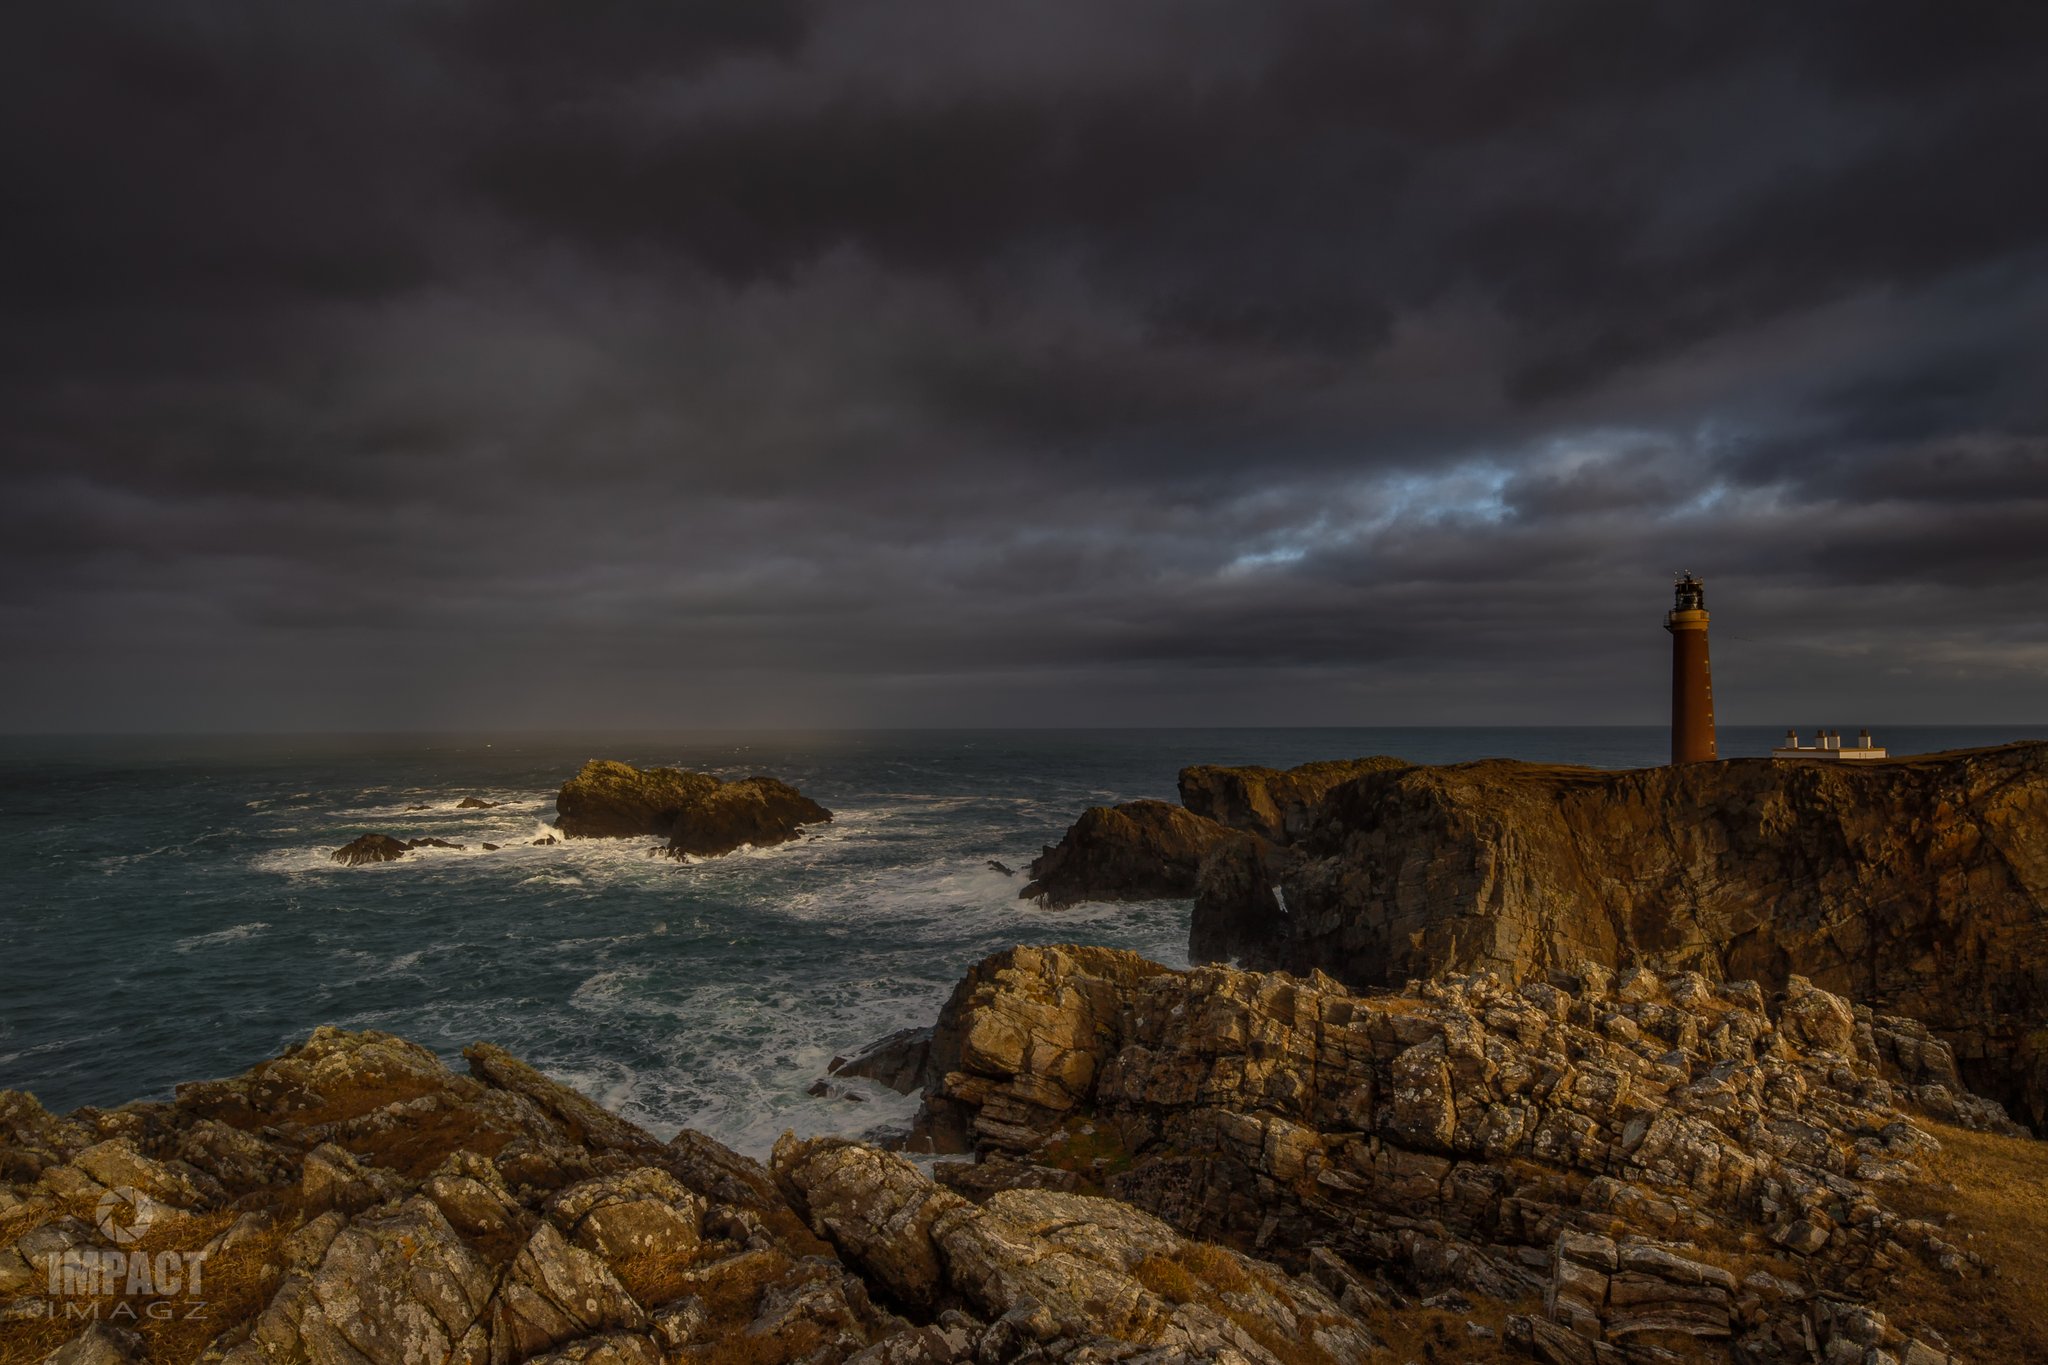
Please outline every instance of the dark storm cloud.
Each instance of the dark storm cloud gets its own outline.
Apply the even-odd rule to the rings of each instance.
[[[2038,717],[2048,658],[2037,602],[2048,585],[2048,14],[2038,6],[1349,3],[702,3],[397,0],[281,9],[244,0],[102,0],[14,14],[0,52],[0,302],[7,712],[13,727],[1654,719],[1667,571],[1709,575],[1725,713],[1765,721],[1852,695],[1862,715]]]

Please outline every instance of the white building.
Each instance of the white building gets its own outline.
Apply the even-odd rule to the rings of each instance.
[[[1861,731],[1855,744],[1845,746],[1840,732],[1818,731],[1812,744],[1802,743],[1794,730],[1788,729],[1784,743],[1772,749],[1771,755],[1774,759],[1794,761],[1848,761],[1882,759],[1888,756],[1888,750],[1875,744],[1868,729]]]

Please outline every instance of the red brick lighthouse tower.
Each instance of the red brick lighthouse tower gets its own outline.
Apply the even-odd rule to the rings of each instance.
[[[1708,646],[1708,614],[1704,604],[1704,584],[1688,572],[1676,582],[1674,608],[1667,614],[1666,627],[1673,639],[1672,710],[1672,764],[1715,761],[1717,753]]]

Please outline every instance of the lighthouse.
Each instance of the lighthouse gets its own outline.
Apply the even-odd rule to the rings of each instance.
[[[1666,617],[1666,628],[1672,635],[1672,764],[1713,761],[1717,756],[1708,645],[1708,613],[1704,605],[1704,584],[1688,572],[1679,576],[1675,586],[1675,605]]]

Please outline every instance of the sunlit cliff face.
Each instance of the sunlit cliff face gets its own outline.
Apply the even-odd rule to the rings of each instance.
[[[24,13],[0,51],[0,114],[37,135],[10,140],[0,396],[5,715],[24,728],[648,724],[1658,721],[1668,572],[1690,567],[1713,582],[1722,719],[1775,722],[1815,698],[1854,694],[1874,719],[2029,718],[2048,680],[2048,437],[2048,204],[2042,13],[1792,12],[1740,27],[1694,7],[1308,4],[704,6],[392,3],[299,10],[137,3]]]

